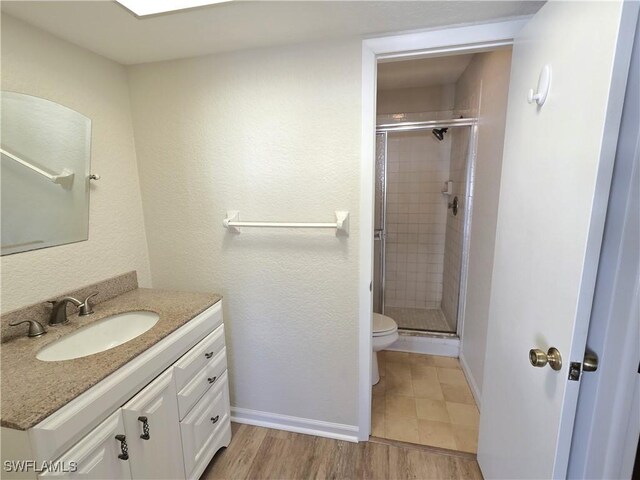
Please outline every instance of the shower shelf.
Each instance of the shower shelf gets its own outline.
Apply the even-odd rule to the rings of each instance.
[[[323,229],[336,229],[336,234],[349,235],[349,211],[335,211],[336,222],[327,223],[290,222],[275,222],[253,221],[240,221],[239,215],[239,211],[227,211],[226,217],[223,221],[223,226],[231,232],[240,233],[240,227],[261,228],[300,228]]]

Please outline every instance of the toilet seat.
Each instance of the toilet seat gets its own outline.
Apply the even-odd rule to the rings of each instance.
[[[373,337],[384,336],[392,334],[397,331],[398,326],[395,321],[391,318],[387,316],[377,313],[373,313]]]

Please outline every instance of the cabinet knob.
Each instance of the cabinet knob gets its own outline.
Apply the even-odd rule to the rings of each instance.
[[[144,440],[148,440],[150,439],[149,428],[148,420],[146,416],[138,416],[138,421],[142,422],[143,430],[143,434],[140,435],[140,438]]]
[[[205,353],[205,357],[208,359],[212,358],[212,357],[214,353],[215,352],[207,352],[209,353]]]
[[[211,417],[211,419],[209,420],[211,420],[213,424],[217,423],[217,422],[219,419],[219,415],[214,416],[216,417]]]
[[[207,379],[210,384],[212,384],[216,381],[217,377],[218,376],[213,376],[215,377],[210,377]]]
[[[118,455],[118,458],[122,460],[127,460],[129,459],[128,450],[128,446],[126,440],[126,436],[122,434],[115,435],[115,439],[120,442],[121,451],[122,453]]]

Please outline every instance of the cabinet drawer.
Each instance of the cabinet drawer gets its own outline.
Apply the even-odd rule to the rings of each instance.
[[[184,457],[185,473],[187,478],[198,478],[219,448],[228,445],[231,437],[228,387],[226,371],[219,380],[220,384],[209,389],[193,408],[180,424]]]
[[[220,352],[198,372],[194,375],[184,388],[178,392],[178,407],[180,420],[184,418],[190,410],[208,389],[216,385],[220,380],[227,367],[226,356],[226,349],[223,347],[222,351]]]
[[[225,344],[224,333],[224,326],[222,325],[213,332],[203,339],[178,360],[174,365],[174,370],[177,390],[180,391],[190,382],[193,377],[215,358],[217,354],[223,350]]]

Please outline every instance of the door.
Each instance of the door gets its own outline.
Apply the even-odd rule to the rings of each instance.
[[[129,452],[132,476],[136,479],[175,479],[184,478],[184,471],[178,412],[177,397],[173,374],[171,367],[152,382],[122,407],[122,413]]]
[[[478,460],[485,478],[561,478],[565,476],[575,414],[579,382],[568,380],[570,362],[583,362],[587,332],[620,117],[638,7],[637,2],[547,2],[515,39],[509,94],[497,228],[479,437]],[[528,351],[535,348],[546,352],[551,346],[558,349],[563,360],[559,370],[531,366]],[[550,92],[543,106],[528,102],[528,90],[536,87],[543,65],[551,65]]]
[[[53,467],[58,467],[59,471],[51,471],[41,474],[39,478],[46,479],[53,478],[102,480],[107,479],[117,480],[124,479],[131,479],[130,463],[125,454],[126,447],[122,450],[123,445],[126,445],[126,438],[119,437],[124,434],[124,426],[120,410],[118,410],[88,434],[67,452],[59,458]],[[117,440],[116,436],[123,440]]]

